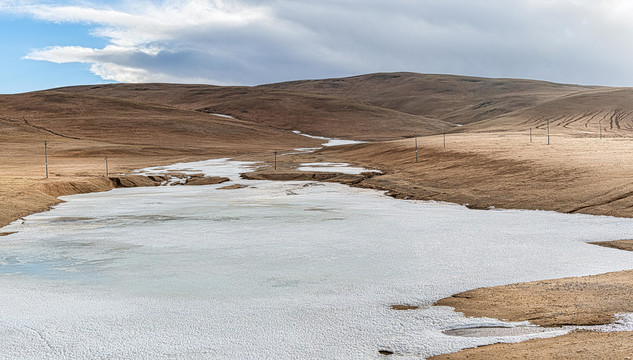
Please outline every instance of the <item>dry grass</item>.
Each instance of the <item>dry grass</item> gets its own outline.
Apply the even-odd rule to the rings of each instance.
[[[266,88],[305,92],[347,98],[406,113],[444,120],[456,124],[468,124],[531,107],[574,93],[597,90],[600,88],[572,85],[557,84],[540,81],[509,79],[494,79],[458,76],[405,73],[383,73],[357,76],[339,79],[296,81],[262,86]]]
[[[458,360],[462,359],[475,360],[502,359],[547,359],[594,360],[629,359],[633,358],[633,332],[611,333],[593,333],[581,332],[555,338],[533,340],[516,344],[496,344],[473,349],[469,349],[453,354],[442,355],[429,358],[429,360]]]
[[[626,240],[607,241],[603,242],[589,242],[592,244],[605,247],[611,248],[628,251],[633,251],[633,240],[628,239]]]
[[[467,134],[447,134],[447,147],[443,148],[443,136],[426,137],[418,139],[420,160],[416,163],[413,139],[363,145],[338,149],[326,149],[319,154],[331,160],[352,162],[370,168],[383,170],[387,175],[370,179],[363,185],[389,190],[398,198],[411,198],[455,202],[477,208],[513,208],[551,210],[570,213],[579,212],[593,214],[633,217],[633,183],[630,179],[633,167],[628,155],[633,151],[633,140],[617,138],[602,139],[553,136],[549,147],[543,134],[534,137],[531,144],[527,133]]]
[[[614,322],[614,314],[629,313],[633,312],[633,300],[630,295],[633,284],[633,271],[624,271],[594,276],[558,279],[507,285],[466,291],[438,301],[437,305],[453,307],[467,316],[481,317],[485,316],[512,321],[526,321],[543,326],[584,325],[598,325]]]
[[[201,85],[145,84],[141,85],[116,84],[93,87],[76,87],[57,89],[65,94],[89,94],[94,96],[124,99],[133,99],[139,103],[158,104],[189,111],[230,115],[253,124],[287,130],[299,130],[313,135],[371,140],[393,139],[415,133],[428,134],[451,130],[454,126],[441,120],[380,107],[358,100],[318,94],[276,90],[263,87],[220,87]]]

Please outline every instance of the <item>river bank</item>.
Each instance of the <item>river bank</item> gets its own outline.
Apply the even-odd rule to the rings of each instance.
[[[184,176],[180,174],[171,174],[162,176],[128,175],[119,175],[96,177],[65,177],[50,179],[12,178],[0,178],[0,183],[3,191],[0,191],[0,227],[6,226],[12,222],[30,214],[47,211],[53,206],[63,202],[58,198],[62,196],[109,191],[116,188],[159,186],[174,179],[179,179],[185,185],[204,185],[220,183],[229,179],[223,178],[206,178],[202,176]]]

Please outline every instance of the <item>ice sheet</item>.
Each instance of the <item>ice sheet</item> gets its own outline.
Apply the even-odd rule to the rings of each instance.
[[[360,167],[354,167],[347,163],[316,162],[318,163],[305,163],[301,164],[301,166],[297,168],[299,171],[322,172],[336,172],[348,174],[360,174],[366,172],[379,172],[381,171],[368,169]]]
[[[237,161],[231,161],[227,158],[213,159],[194,162],[180,163],[164,166],[150,167],[133,171],[137,174],[151,175],[162,174],[173,172],[187,174],[189,175],[202,173],[208,176],[227,177],[234,181],[239,179],[241,173],[253,171],[259,163],[255,162]]]
[[[336,184],[253,181],[247,189],[217,190],[220,186],[128,188],[102,193],[71,196],[49,212],[32,215],[1,230],[19,232],[0,238],[0,358],[31,359],[136,358],[149,359],[284,359],[307,358],[342,359],[380,359],[379,349],[394,351],[400,359],[414,359],[500,341],[519,341],[529,336],[462,338],[443,334],[443,330],[474,326],[507,326],[495,319],[466,318],[448,308],[429,306],[438,299],[467,289],[524,281],[594,274],[631,268],[633,253],[585,244],[589,241],[625,239],[633,237],[633,220],[599,216],[573,215],[539,211],[470,210],[456,205],[394,200],[371,190],[351,188]],[[236,178],[250,164],[218,160],[151,170],[205,172],[209,175]],[[420,310],[396,311],[389,307],[393,304],[420,305]],[[537,334],[553,336],[560,332]]]

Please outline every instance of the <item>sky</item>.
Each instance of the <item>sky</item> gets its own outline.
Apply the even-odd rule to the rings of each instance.
[[[0,38],[2,49],[0,60],[0,93],[15,93],[71,85],[117,82],[151,82],[202,83],[220,85],[253,85],[292,80],[339,77],[378,72],[409,72],[534,79],[565,83],[622,86],[633,86],[633,0],[258,0],[0,0]]]

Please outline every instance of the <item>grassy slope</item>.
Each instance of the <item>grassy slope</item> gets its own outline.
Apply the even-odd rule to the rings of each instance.
[[[0,120],[0,138],[7,151],[18,151],[28,143],[50,141],[57,143],[58,154],[91,155],[103,155],[123,153],[138,154],[198,154],[221,148],[228,152],[241,153],[264,148],[273,149],[277,146],[296,147],[319,143],[272,127],[234,119],[230,119],[162,105],[143,103],[137,101],[72,93],[48,91],[0,97],[3,114]],[[20,146],[6,146],[12,143]]]
[[[244,120],[285,130],[296,130],[315,135],[370,140],[392,139],[412,135],[416,132],[422,134],[432,134],[448,131],[455,126],[444,121],[382,108],[355,100],[332,96],[250,87],[220,87],[200,85],[148,84],[131,85],[127,84],[116,84],[90,87],[75,87],[55,89],[59,91],[129,99],[141,102],[158,104],[202,112],[225,114]]]
[[[602,127],[603,136],[615,137],[630,136],[633,130],[633,89],[623,88],[607,88],[563,96],[531,107],[488,119],[469,126],[461,131],[501,131],[524,130],[531,127],[537,130],[545,130],[549,119],[551,129],[558,133],[579,136],[599,136],[599,128]]]
[[[579,92],[590,91],[598,88],[585,86],[558,84],[540,81],[512,79],[495,79],[459,76],[406,73],[384,73],[357,76],[339,79],[295,81],[261,86],[265,88],[328,95],[357,100],[377,106],[412,114],[444,120],[456,124],[466,124],[488,119],[492,117],[528,108],[559,97]]]

